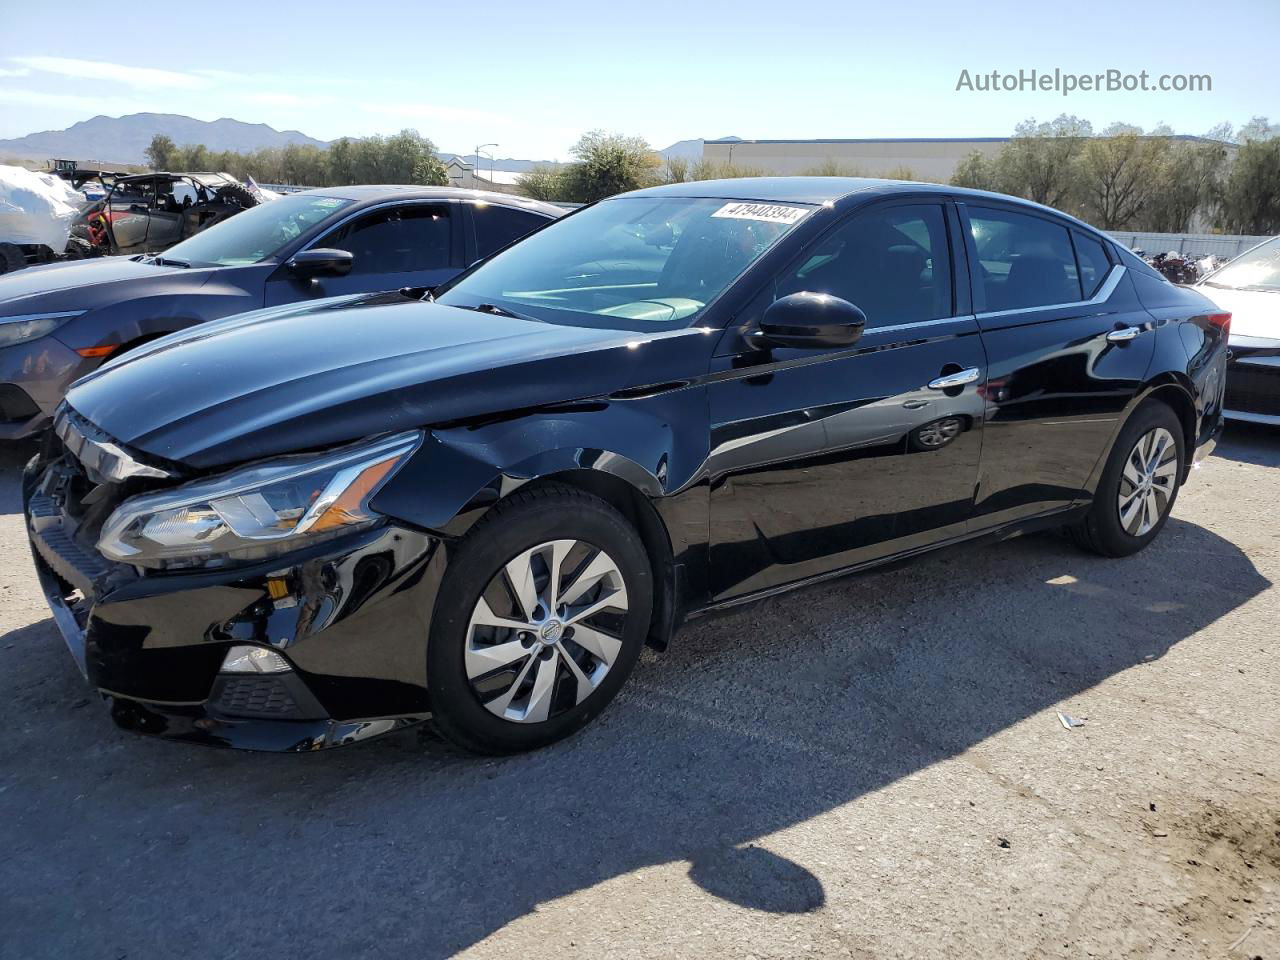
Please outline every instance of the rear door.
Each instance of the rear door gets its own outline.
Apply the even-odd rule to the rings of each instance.
[[[853,348],[756,350],[742,338],[742,328],[729,330],[713,362],[709,395],[711,422],[711,572],[715,600],[734,598],[898,553],[964,533],[971,514],[981,446],[982,387],[986,363],[966,284],[953,285],[953,276],[966,277],[958,218],[945,201],[886,202],[851,215],[814,243],[763,292],[742,325],[748,330],[773,298],[804,290],[840,296],[864,309],[869,325]]]
[[[458,227],[457,205],[446,201],[393,203],[356,213],[307,247],[349,250],[355,259],[349,275],[296,279],[283,264],[268,281],[265,302],[267,306],[307,299],[420,286],[435,286],[454,276],[464,264],[462,232]]]
[[[1113,262],[1106,245],[1090,232],[1048,213],[1017,205],[959,203],[969,255],[975,309],[988,356],[983,452],[974,523],[979,529],[1065,508],[1085,497],[1087,480],[1116,430],[1122,413],[1142,383],[1155,349],[1154,323],[1139,301],[1122,265]]]

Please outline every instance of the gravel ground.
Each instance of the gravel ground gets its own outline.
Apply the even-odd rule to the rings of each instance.
[[[1280,957],[1280,591],[1271,584],[1280,576],[1280,431],[1232,427],[1217,456],[1195,473],[1158,543],[1138,557],[1116,561],[1087,557],[1052,535],[950,550],[912,564],[791,594],[687,627],[665,656],[646,655],[623,696],[588,732],[544,752],[500,761],[463,757],[414,732],[315,756],[252,755],[150,741],[117,731],[79,678],[38,595],[23,534],[15,477],[26,451],[0,450],[0,823],[0,957],[337,957],[747,956],[954,957]],[[1086,722],[1068,731],[1057,711]]]

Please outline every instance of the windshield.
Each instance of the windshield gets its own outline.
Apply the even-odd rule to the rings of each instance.
[[[654,197],[612,198],[555,223],[512,246],[463,277],[435,298],[443,303],[473,308],[483,304],[550,322],[635,329],[690,325],[702,310],[812,209],[809,205],[757,203],[722,199]]]
[[[1280,292],[1280,237],[1275,237],[1246,252],[1210,276],[1206,281],[1208,285],[1217,287]]]
[[[256,263],[273,255],[276,251],[337,211],[351,204],[350,200],[305,194],[295,194],[264,203],[237,214],[173,246],[163,254],[163,259],[179,261],[194,265],[218,265],[227,266]]]

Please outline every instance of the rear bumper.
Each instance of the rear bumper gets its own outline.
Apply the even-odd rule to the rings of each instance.
[[[130,568],[110,562],[77,540],[55,502],[32,478],[29,466],[24,510],[37,574],[57,627],[81,674],[110,703],[113,720],[126,729],[178,740],[269,751],[308,751],[354,742],[415,724],[429,716],[425,674],[428,619],[444,557],[438,539],[392,525],[330,542],[266,565],[203,573],[139,576]],[[234,674],[220,672],[227,650],[242,645],[269,646],[289,662],[291,671],[275,674]]]
[[[1202,435],[1193,452],[1191,461],[1193,465],[1198,463],[1212,455],[1224,431],[1225,421],[1220,415],[1211,429],[1206,434]]]

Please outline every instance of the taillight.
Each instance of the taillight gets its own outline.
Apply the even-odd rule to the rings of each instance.
[[[1207,319],[1210,325],[1221,330],[1224,335],[1229,335],[1232,314],[1229,312],[1222,312],[1209,315]]]

